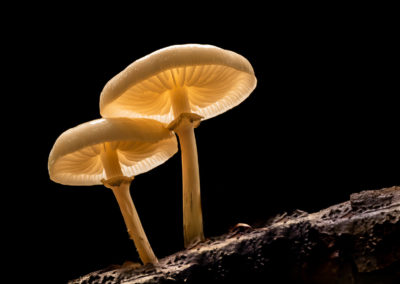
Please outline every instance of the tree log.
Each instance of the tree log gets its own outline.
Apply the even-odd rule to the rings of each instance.
[[[296,283],[400,283],[400,187],[392,187],[374,191],[370,190],[352,194],[350,200],[311,214],[296,209],[292,214],[282,214],[273,218],[263,227],[254,229],[241,223],[227,234],[207,240],[196,246],[161,259],[158,266],[145,265],[137,268],[128,265],[101,270],[68,282],[72,284],[107,283],[123,283],[127,284],[142,283]]]

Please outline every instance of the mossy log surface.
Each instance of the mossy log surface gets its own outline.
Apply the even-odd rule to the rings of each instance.
[[[290,214],[282,214],[271,219],[265,226],[258,228],[240,225],[225,235],[209,239],[196,246],[161,259],[157,268],[150,265],[138,267],[129,266],[113,267],[91,273],[68,283],[75,284],[99,283],[103,284],[118,283],[132,284],[139,283],[288,283],[400,283],[400,187],[392,187],[379,190],[356,193],[350,196],[350,200],[311,214],[298,210]]]

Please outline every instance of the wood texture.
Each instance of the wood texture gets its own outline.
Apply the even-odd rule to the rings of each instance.
[[[161,259],[157,268],[150,265],[134,268],[133,266],[113,267],[92,273],[70,282],[74,284],[105,283],[123,283],[127,284],[140,283],[339,283],[400,283],[400,186],[373,191],[365,191],[351,195],[350,200],[311,214],[298,210],[290,214],[283,214],[269,220],[265,226],[256,229],[243,225],[239,225],[227,234],[214,238],[194,247]]]

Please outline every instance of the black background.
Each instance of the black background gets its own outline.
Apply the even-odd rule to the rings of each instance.
[[[10,108],[12,114],[4,115],[4,152],[10,162],[5,185],[13,197],[2,199],[7,228],[6,234],[11,236],[13,251],[10,263],[23,276],[49,283],[60,283],[109,265],[138,260],[132,241],[128,237],[118,206],[110,190],[101,186],[85,187],[70,187],[57,184],[48,179],[47,158],[54,141],[64,131],[79,124],[99,117],[98,97],[106,82],[133,61],[153,51],[173,44],[194,43],[211,44],[240,53],[252,63],[258,80],[257,88],[241,105],[219,116],[203,122],[196,130],[199,157],[205,236],[217,236],[241,221],[259,227],[272,215],[297,208],[311,212],[348,199],[350,193],[400,184],[399,117],[398,59],[394,18],[389,13],[390,9],[376,10],[372,7],[334,10],[323,8],[317,12],[301,7],[275,9],[253,7],[245,11],[238,6],[235,10],[188,16],[171,21],[172,15],[155,22],[147,10],[123,16],[124,6],[115,15],[124,20],[115,22],[105,14],[88,21],[86,12],[81,13],[76,9],[64,14],[56,12],[30,16],[23,25],[7,33],[5,58],[10,64],[4,85],[10,88],[12,103],[3,105],[4,114]],[[157,256],[161,258],[183,248],[182,227],[180,153],[162,165],[136,178],[131,186],[132,196],[149,239]]]

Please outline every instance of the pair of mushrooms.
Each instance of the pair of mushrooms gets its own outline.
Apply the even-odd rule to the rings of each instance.
[[[177,152],[177,143],[174,132],[179,136],[182,162],[184,247],[204,241],[197,149],[194,130],[202,120],[216,116],[236,106],[248,97],[255,87],[257,83],[251,63],[239,54],[210,45],[187,44],[171,46],[152,53],[134,62],[107,83],[100,96],[100,112],[103,118],[88,122],[66,131],[57,139],[50,153],[48,165],[50,178],[56,182],[67,185],[90,185],[103,184],[112,190],[117,200],[130,236],[134,242],[141,260],[144,264],[157,263],[157,259],[147,239],[129,192],[130,184],[134,177],[163,163]]]

